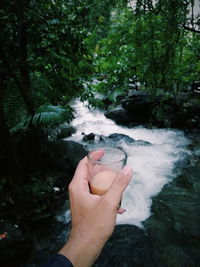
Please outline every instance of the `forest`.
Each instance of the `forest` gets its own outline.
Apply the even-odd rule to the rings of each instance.
[[[0,234],[5,234],[0,240],[0,248],[5,251],[2,261],[5,266],[33,266],[26,263],[33,261],[35,244],[42,235],[40,228],[45,229],[45,225],[68,200],[67,188],[77,163],[83,154],[78,156],[74,163],[67,164],[72,148],[63,144],[63,139],[72,135],[76,130],[70,124],[77,115],[72,104],[75,99],[87,102],[88,108],[106,111],[107,116],[118,123],[129,127],[142,125],[148,128],[167,128],[180,129],[186,132],[191,130],[199,132],[200,122],[200,5],[198,0],[137,0],[133,1],[123,0],[47,0],[13,0],[1,2],[0,11],[0,72],[1,76],[0,85]],[[144,102],[138,109],[133,109],[133,96]],[[121,114],[117,109],[121,103],[126,112]],[[16,244],[23,246],[20,252],[16,249]],[[45,256],[38,256],[41,261],[46,260]],[[123,118],[124,113],[128,117],[127,121]],[[166,266],[187,266],[171,264]],[[45,234],[46,239],[49,233],[50,229]],[[56,187],[62,188],[57,192]]]

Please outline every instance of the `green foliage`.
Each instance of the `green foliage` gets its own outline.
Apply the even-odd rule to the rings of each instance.
[[[26,189],[27,193],[31,194],[31,195],[34,199],[41,196],[46,192],[51,192],[52,188],[50,184],[49,185],[48,181],[44,180],[39,180],[36,178],[32,178],[31,180],[31,184],[27,186],[25,186],[25,191]]]
[[[50,127],[54,125],[58,125],[65,121],[68,122],[73,118],[72,111],[72,110],[69,106],[67,109],[60,106],[46,105],[40,107],[39,108],[34,116],[30,119],[33,124],[37,125],[48,126]]]
[[[2,25],[0,33],[0,74],[2,78],[0,82],[1,89],[0,94],[0,139],[3,140],[0,152],[0,157],[7,158],[7,166],[13,169],[12,173],[24,178],[26,174],[24,166],[20,166],[22,161],[15,148],[14,137],[16,132],[22,136],[16,140],[27,140],[26,147],[24,154],[29,153],[32,159],[40,161],[40,149],[45,138],[56,138],[67,132],[70,121],[74,118],[74,113],[70,106],[70,101],[80,95],[82,100],[88,100],[90,105],[97,107],[104,108],[111,104],[118,104],[121,96],[126,95],[128,91],[132,90],[134,84],[138,83],[141,89],[148,90],[157,95],[161,89],[166,97],[177,96],[182,90],[187,90],[192,82],[200,78],[200,39],[198,33],[186,30],[187,22],[187,5],[193,1],[176,0],[158,1],[136,1],[136,10],[127,6],[128,1],[122,0],[72,1],[56,0],[44,1],[20,0],[18,1],[3,1],[0,10],[0,24]],[[160,105],[153,111],[158,121],[163,121],[169,109]],[[43,183],[39,182],[34,184],[30,182],[31,192],[36,199],[43,191]],[[4,192],[13,183],[10,173],[0,182],[0,191]],[[11,203],[13,198],[9,194],[3,203]]]
[[[161,127],[164,127],[169,128],[171,126],[169,118],[170,118],[170,114],[169,112],[170,110],[170,106],[166,104],[161,104],[157,106],[153,109],[152,114],[153,118],[154,116],[154,120],[156,120],[158,125],[160,124]]]
[[[31,1],[19,0],[18,2],[14,1],[4,1],[1,6],[0,13],[0,24],[2,25],[0,33],[0,74],[2,78],[0,82],[1,89],[0,96],[0,126],[1,124],[0,139],[4,141],[0,151],[0,157],[6,160],[10,170],[7,170],[7,177],[11,175],[13,179],[18,179],[22,181],[34,160],[36,168],[40,168],[39,162],[41,162],[41,148],[45,138],[49,138],[49,136],[56,138],[55,132],[59,133],[64,132],[70,122],[73,118],[73,110],[70,108],[69,101],[80,94],[84,89],[83,84],[90,76],[92,72],[92,67],[90,54],[85,46],[84,41],[88,33],[88,29],[92,27],[91,23],[84,15],[86,11],[98,15],[102,11],[94,12],[90,9],[95,5],[89,1],[65,1],[61,0],[55,1]],[[26,162],[21,159],[22,156],[16,148],[24,139],[24,154],[28,154]]]
[[[188,11],[189,1],[158,1],[154,4],[153,1],[136,1],[136,10],[126,7],[113,10],[110,25],[106,36],[98,41],[94,50],[94,63],[96,72],[104,75],[106,79],[92,86],[92,91],[98,93],[102,93],[105,97],[114,102],[116,101],[118,95],[122,95],[132,89],[130,84],[139,83],[141,89],[149,90],[152,93],[159,93],[160,89],[164,90],[168,94],[175,97],[182,91],[188,90],[191,86],[192,81],[198,80],[200,75],[199,68],[200,57],[199,56],[200,39],[198,33],[192,33],[184,28],[188,21]],[[96,36],[90,35],[90,40]]]
[[[43,76],[39,73],[34,73],[36,74],[31,74],[31,89],[33,96],[33,104],[35,109],[39,108],[42,105],[53,102],[53,95],[54,95],[52,86],[50,84],[47,78]]]
[[[69,124],[74,117],[74,113],[70,105],[70,101],[84,92],[84,85],[93,75],[94,68],[92,55],[93,51],[87,42],[87,38],[94,32],[97,40],[104,36],[110,20],[110,11],[116,5],[126,5],[126,0],[110,1],[103,1],[99,0],[95,2],[90,0],[83,1],[79,0],[75,1],[52,0],[46,1],[19,0],[2,3],[0,11],[0,24],[2,25],[0,33],[0,74],[2,78],[1,82],[0,103],[0,140],[4,140],[0,155],[7,163],[8,169],[1,168],[6,175],[13,178],[7,180],[9,184],[14,179],[18,179],[21,186],[27,173],[42,167],[41,151],[46,140],[59,138],[69,131]],[[22,150],[20,144],[24,145]]]
[[[0,33],[0,37],[3,41],[1,49],[1,57],[2,67],[1,71],[4,75],[3,83],[5,88],[4,93],[4,110],[7,123],[9,128],[24,127],[23,123],[27,118],[35,124],[43,126],[55,118],[55,123],[58,122],[58,107],[55,113],[51,113],[51,119],[44,113],[40,114],[40,109],[44,110],[44,106],[62,106],[66,109],[65,116],[66,121],[69,122],[73,118],[72,113],[68,105],[69,101],[83,92],[84,88],[83,83],[90,78],[93,72],[93,65],[91,52],[93,52],[88,44],[89,37],[92,33],[96,41],[105,36],[105,28],[109,27],[111,9],[116,5],[121,6],[126,5],[127,1],[123,0],[113,1],[98,1],[94,2],[89,0],[85,1],[38,1],[39,2],[21,0],[21,6],[15,6],[14,2],[4,3],[1,10],[1,24],[5,26]]]
[[[31,88],[33,95],[33,103],[35,114],[32,116],[29,115],[26,110],[25,104],[18,89],[11,83],[13,87],[10,88],[10,90],[7,90],[4,99],[4,110],[7,120],[8,124],[11,129],[11,132],[15,132],[23,128],[25,131],[32,123],[37,128],[41,130],[48,129],[49,134],[54,131],[55,127],[57,127],[64,122],[69,123],[74,117],[73,113],[73,109],[68,105],[62,105],[64,106],[56,105],[51,105],[53,92],[52,88],[49,84],[47,80],[43,77],[35,75],[31,75]]]
[[[12,82],[8,82],[7,86],[9,87],[9,90],[6,90],[6,92],[4,96],[3,106],[7,122],[7,123],[10,129],[14,127],[19,123],[28,115],[27,112],[24,101],[18,89]]]

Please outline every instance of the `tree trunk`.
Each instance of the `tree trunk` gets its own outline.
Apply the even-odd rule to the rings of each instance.
[[[27,21],[25,15],[25,0],[16,0],[16,10],[17,10],[16,14],[18,18],[18,29],[19,27],[18,34],[18,48],[19,62],[20,62],[19,66],[21,74],[23,86],[24,93],[23,94],[25,98],[25,100],[24,98],[26,104],[28,113],[29,113],[32,117],[35,113],[33,105],[33,101],[30,83],[30,79],[28,66],[27,59]]]
[[[0,175],[2,175],[6,177],[11,177],[15,179],[15,183],[21,184],[22,180],[22,173],[20,164],[13,141],[12,140],[8,126],[6,122],[3,106],[3,96],[4,94],[3,85],[1,81],[0,100],[0,150],[0,156],[3,158],[2,163],[1,171]]]

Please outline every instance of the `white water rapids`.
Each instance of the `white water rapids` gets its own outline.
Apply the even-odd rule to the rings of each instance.
[[[76,111],[76,117],[73,121],[72,124],[78,131],[67,140],[73,140],[81,143],[83,137],[82,133],[86,134],[95,133],[93,134],[108,136],[114,133],[119,133],[127,135],[136,140],[143,140],[151,143],[151,145],[129,144],[123,141],[120,145],[128,155],[128,160],[127,164],[133,168],[134,173],[131,182],[123,195],[122,205],[127,211],[122,215],[118,215],[117,220],[117,224],[133,224],[142,227],[142,222],[150,216],[151,212],[152,197],[158,194],[162,189],[164,185],[176,177],[177,174],[174,171],[174,167],[177,161],[184,159],[189,152],[186,147],[189,142],[181,131],[179,131],[168,129],[147,129],[142,127],[130,128],[120,126],[111,120],[106,118],[103,113],[97,110],[90,110],[82,102],[76,101],[73,106]]]

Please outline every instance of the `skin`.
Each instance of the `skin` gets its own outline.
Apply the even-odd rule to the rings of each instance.
[[[73,178],[69,186],[70,206],[72,222],[72,228],[70,234],[69,239],[63,248],[58,253],[67,257],[75,267],[87,267],[92,265],[98,257],[104,245],[113,232],[116,222],[117,213],[121,214],[125,212],[124,208],[119,208],[119,204],[123,193],[129,183],[132,176],[132,171],[130,167],[126,166],[120,171],[115,180],[107,192],[102,196],[94,195],[90,193],[89,188],[88,161],[87,157],[86,157],[80,161],[76,170]],[[103,150],[94,151],[96,159],[100,159],[103,155]]]

